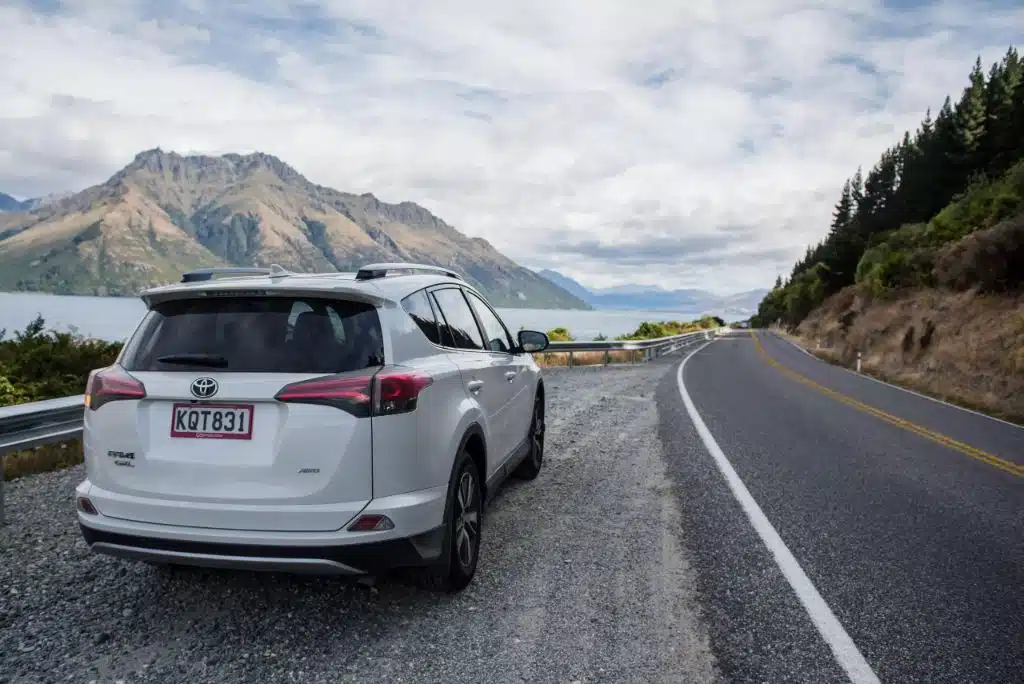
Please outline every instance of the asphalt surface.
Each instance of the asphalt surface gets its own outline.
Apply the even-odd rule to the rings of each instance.
[[[73,513],[72,490],[83,475],[81,467],[22,479],[9,484],[7,507],[10,524],[0,530],[0,682],[467,682],[721,682],[700,615],[689,545],[658,442],[654,388],[675,363],[668,359],[656,365],[548,372],[546,378],[549,399],[546,462],[536,481],[508,485],[484,515],[482,560],[474,584],[457,596],[428,594],[398,582],[382,582],[372,591],[335,580],[240,572],[193,570],[173,572],[90,554],[80,540]]]
[[[684,384],[703,420],[755,500],[882,682],[1021,682],[1024,661],[1024,479],[857,408],[770,366],[749,335],[720,339],[696,354],[684,368]],[[846,681],[832,656],[724,482],[706,449],[693,449],[694,428],[681,403],[674,373],[659,384],[660,431],[670,475],[679,489],[686,536],[693,545],[700,594],[716,660],[728,681]],[[763,351],[785,367],[823,387],[1019,465],[1024,455],[1024,430],[918,397],[822,363],[782,339],[760,334]]]
[[[87,553],[74,521],[72,495],[81,467],[10,482],[6,507],[10,523],[0,530],[0,682],[743,682],[845,682],[844,672],[729,487],[680,400],[677,355],[646,365],[547,371],[549,405],[545,469],[536,481],[506,485],[485,515],[482,560],[475,583],[454,597],[427,593],[390,579],[371,590],[334,579],[223,571],[167,571]],[[682,380],[703,421],[758,505],[881,682],[1019,683],[1024,664],[1024,478],[983,461],[977,449],[1018,465],[1024,455],[1024,430],[936,403],[824,364],[782,340],[761,334],[762,354],[749,334],[716,340],[687,361]],[[936,441],[935,432],[958,441],[956,449]]]

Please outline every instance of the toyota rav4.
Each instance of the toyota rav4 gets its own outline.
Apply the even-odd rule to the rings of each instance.
[[[84,431],[86,478],[77,488],[77,517],[91,551],[152,563],[363,576],[407,567],[433,588],[456,592],[471,583],[479,559],[483,508],[506,475],[535,479],[543,460],[545,392],[540,370],[531,355],[549,344],[544,333],[523,330],[514,337],[480,292],[451,270],[416,264],[374,264],[348,274],[295,274],[282,269],[205,269],[184,274],[181,283],[149,289],[141,295],[148,310],[113,365],[91,372],[86,389]]]

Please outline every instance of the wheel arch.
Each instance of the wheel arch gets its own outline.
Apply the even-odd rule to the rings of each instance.
[[[465,449],[477,467],[481,488],[486,499],[487,490],[487,445],[483,429],[479,424],[474,422],[466,428],[460,441],[456,455]]]

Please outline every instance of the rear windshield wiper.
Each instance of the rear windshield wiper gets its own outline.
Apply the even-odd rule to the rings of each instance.
[[[172,354],[159,357],[156,360],[161,363],[171,364],[192,365],[204,366],[220,368],[226,368],[229,363],[228,359],[220,355],[201,353],[183,353],[179,354]]]

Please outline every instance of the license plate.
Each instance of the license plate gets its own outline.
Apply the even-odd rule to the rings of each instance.
[[[253,410],[252,405],[173,404],[170,436],[177,438],[234,439],[250,440],[252,436]]]

